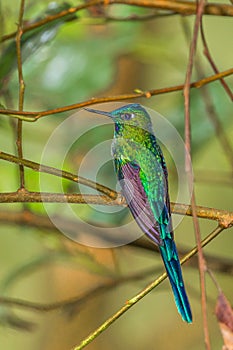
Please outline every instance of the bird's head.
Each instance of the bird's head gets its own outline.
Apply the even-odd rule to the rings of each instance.
[[[116,134],[121,134],[121,136],[125,132],[129,133],[130,132],[135,133],[133,132],[146,131],[152,134],[152,126],[151,119],[147,111],[139,104],[129,104],[109,112],[98,110],[93,109],[85,108],[85,110],[98,114],[104,115],[111,118],[115,124],[115,130]]]

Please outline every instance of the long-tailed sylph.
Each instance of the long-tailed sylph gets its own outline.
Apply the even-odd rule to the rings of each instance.
[[[166,164],[160,147],[153,132],[151,118],[147,111],[139,104],[129,104],[109,112],[91,109],[85,109],[91,112],[107,116],[111,118],[115,125],[114,139],[112,145],[112,154],[115,165],[115,169],[122,192],[126,200],[130,210],[137,223],[145,234],[158,246],[169,278],[174,295],[176,306],[184,321],[192,323],[192,315],[182,276],[181,268],[173,234],[170,205],[168,186],[168,174]]]

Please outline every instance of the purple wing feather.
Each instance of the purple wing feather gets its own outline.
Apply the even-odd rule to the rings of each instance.
[[[141,179],[142,175],[142,171],[139,165],[135,163],[115,159],[115,165],[122,190],[132,214],[140,227],[143,231],[152,241],[158,245],[160,250],[173,291],[177,308],[183,319],[189,323],[192,322],[192,315],[191,310],[184,286],[180,264],[173,236],[170,214],[170,207],[168,189],[167,175],[164,170],[164,187],[163,198],[164,202],[163,203],[159,203],[155,200],[149,203],[146,192]],[[158,217],[159,222],[156,221],[153,211],[160,214]],[[160,204],[164,205],[161,213],[159,207]]]
[[[133,164],[129,162],[122,165],[120,167],[118,162],[116,165],[118,176],[122,190],[122,192],[126,199],[128,205],[136,221],[145,234],[151,239],[158,245],[162,244],[160,236],[160,229],[158,224],[155,219],[149,203],[143,186],[139,174],[140,168],[137,164]]]

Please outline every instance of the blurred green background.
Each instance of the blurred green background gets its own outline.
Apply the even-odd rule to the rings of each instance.
[[[24,110],[40,111],[72,104],[98,96],[116,95],[131,92],[135,89],[147,90],[182,84],[185,78],[189,49],[186,30],[192,31],[194,18],[176,15],[144,21],[105,21],[101,14],[119,18],[135,15],[142,16],[148,14],[149,10],[120,5],[81,11],[75,15],[23,36],[22,49],[24,59],[23,72],[26,85]],[[5,350],[18,349],[65,350],[78,343],[128,300],[156,277],[163,268],[159,257],[153,252],[135,248],[121,247],[114,250],[90,248],[76,244],[57,231],[13,223],[15,214],[23,208],[20,204],[1,204],[1,213],[11,212],[13,218],[8,225],[1,215],[0,240],[0,295],[47,304],[81,295],[101,283],[118,274],[131,274],[155,267],[155,274],[148,274],[142,280],[125,282],[111,290],[107,290],[74,308],[65,308],[49,312],[26,311],[0,306],[0,344]],[[204,349],[198,270],[187,266],[183,270],[194,317],[193,325],[186,325],[177,314],[170,288],[167,281],[135,306],[92,343],[87,348],[91,350],[119,349]],[[46,164],[76,173],[83,159],[90,150],[112,137],[112,126],[99,118],[78,111],[76,121],[68,118],[74,113],[69,112],[45,117],[34,123],[23,123],[23,145],[24,157],[39,163],[46,158]],[[220,209],[232,210],[232,170],[230,161],[215,134],[213,126],[207,114],[205,100],[201,89],[191,91],[192,146],[197,204]],[[232,37],[233,24],[231,17],[205,16],[204,21],[205,33],[211,53],[220,71],[230,68],[233,60]],[[18,83],[14,41],[6,41],[1,46],[0,71],[0,103],[7,108],[17,108],[18,98]],[[73,212],[85,222],[76,229],[84,237],[90,229],[88,221],[102,227],[118,227],[124,231],[124,224],[132,220],[127,209],[90,207],[85,205],[71,205]],[[134,100],[159,112],[176,127],[182,138],[184,131],[184,112],[182,91],[143,99]],[[219,82],[214,82],[207,87],[212,103],[231,143],[233,138],[232,103]],[[91,192],[87,188],[47,175],[41,176],[26,168],[26,185],[29,190],[39,191],[43,180],[43,191],[55,192],[62,190],[68,192]],[[116,183],[109,151],[101,152],[90,156],[90,163],[84,165],[87,177],[114,188]],[[208,319],[213,350],[221,348],[222,340],[214,313],[217,290],[207,275]],[[19,1],[0,0],[0,30],[2,35],[15,31],[18,19]],[[206,248],[204,252],[223,258],[232,258],[232,229],[227,229]],[[0,145],[3,152],[15,153],[14,119],[1,115],[0,122]],[[15,191],[18,187],[18,168],[14,165],[1,160],[1,192]],[[186,217],[176,230],[177,248],[191,248],[195,243],[192,219]],[[25,21],[48,15],[48,1],[34,1],[25,2]],[[194,68],[193,81],[213,73],[203,54],[203,48],[199,39],[196,63],[202,66],[204,76]],[[232,277],[226,273],[216,273],[215,277],[232,304]],[[173,162],[167,154],[171,200],[175,200],[177,179]],[[46,205],[50,215],[56,215],[68,221],[71,217],[60,203]],[[66,125],[51,152],[46,153],[46,144],[56,129],[66,119]],[[200,219],[201,231],[203,237],[215,227],[216,223]],[[33,213],[44,216],[48,214],[42,204],[32,204],[27,206]],[[49,11],[58,12],[58,5],[64,6],[62,1],[55,1]],[[70,140],[77,127],[77,140],[70,146]],[[70,1],[65,6],[77,6],[78,1]],[[225,79],[232,88],[233,78],[229,77]],[[65,148],[69,152],[61,159]],[[97,174],[94,167],[101,164]],[[137,225],[130,229],[139,232]]]

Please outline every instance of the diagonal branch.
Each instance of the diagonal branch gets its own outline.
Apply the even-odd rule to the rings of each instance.
[[[151,98],[149,97],[172,92],[181,91],[184,89],[184,84],[175,86],[162,88],[158,89],[154,89],[146,91],[142,91],[137,89],[135,93],[131,93],[113,96],[94,98],[85,101],[70,105],[49,110],[39,112],[27,111],[21,112],[17,110],[4,109],[0,109],[0,114],[7,115],[24,120],[30,122],[34,122],[41,118],[49,115],[61,113],[69,111],[99,103],[104,103],[118,101],[123,101],[132,99],[136,99],[140,97]],[[205,85],[225,77],[229,76],[233,74],[233,67],[227,70],[202,79],[192,83],[190,83],[190,88],[200,88]]]
[[[78,345],[73,348],[73,350],[80,350],[84,348],[96,338],[119,318],[127,311],[149,293],[162,282],[167,278],[167,274],[165,272],[161,275],[144,289],[135,296],[129,300],[113,315],[109,318],[100,326],[88,336]],[[201,246],[203,247],[211,241],[216,237],[222,232],[223,228],[218,227],[212,232],[201,242]],[[198,247],[194,247],[181,261],[181,264],[183,264],[198,252]]]
[[[72,181],[89,187],[95,189],[100,192],[103,193],[110,198],[115,199],[117,198],[118,194],[118,193],[111,189],[105,186],[87,179],[72,173],[49,166],[46,166],[27,159],[21,159],[13,155],[3,152],[0,151],[0,159],[2,159],[13,163],[22,165],[26,167],[30,168],[35,171],[49,174],[67,179]]]
[[[219,72],[217,67],[210,53],[210,52],[206,39],[203,26],[203,19],[201,19],[200,27],[200,31],[203,44],[204,48],[204,54],[209,62],[213,70],[216,74]],[[228,94],[231,100],[233,100],[233,94],[230,88],[227,84],[223,78],[220,78],[220,81],[227,94]]]

